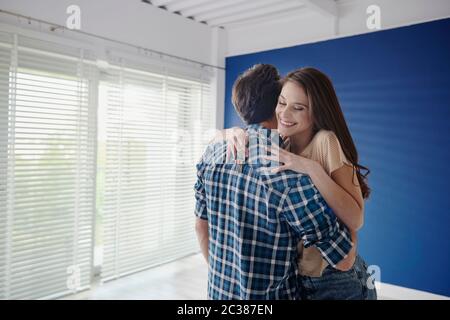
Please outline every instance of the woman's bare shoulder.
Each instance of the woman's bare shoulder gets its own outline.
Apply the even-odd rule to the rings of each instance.
[[[316,135],[314,144],[315,144],[314,148],[318,158],[326,170],[330,174],[335,170],[339,168],[344,164],[350,164],[345,155],[339,140],[336,135],[333,131],[325,130],[320,130]]]

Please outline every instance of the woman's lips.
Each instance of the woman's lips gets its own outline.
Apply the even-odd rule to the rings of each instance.
[[[291,127],[295,125],[297,123],[287,121],[280,119],[280,124],[285,127]]]

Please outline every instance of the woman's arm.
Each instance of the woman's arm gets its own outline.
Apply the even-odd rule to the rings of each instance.
[[[339,218],[350,230],[352,240],[354,244],[352,249],[344,260],[337,264],[336,269],[343,271],[348,271],[353,265],[356,257],[357,239],[357,231],[363,226],[364,208],[364,202],[361,191],[355,176],[354,178],[356,181],[351,181],[354,174],[351,166],[345,165],[331,173],[331,178],[317,161],[313,168],[309,173],[312,180],[321,194]],[[322,175],[325,173],[326,178]]]
[[[351,166],[345,165],[338,169],[332,172],[330,177],[319,163],[313,160],[300,156],[279,148],[271,148],[272,156],[267,159],[278,161],[285,164],[273,169],[273,173],[289,169],[301,173],[308,174],[319,191],[327,203],[333,210],[337,217],[352,231],[356,231],[362,227],[363,223],[364,203],[360,187],[356,182],[353,176],[353,170]]]
[[[353,168],[349,165],[345,165],[331,173],[331,177],[327,174],[323,168],[319,163],[314,161],[314,162],[310,164],[310,168],[306,174],[308,174],[325,200],[333,210],[337,216],[350,230],[355,231],[359,230],[363,226],[364,220],[364,202],[359,184],[355,183]]]

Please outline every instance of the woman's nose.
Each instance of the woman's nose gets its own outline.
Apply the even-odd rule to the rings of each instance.
[[[288,107],[284,108],[280,113],[280,117],[282,118],[286,118],[290,116],[290,111]]]

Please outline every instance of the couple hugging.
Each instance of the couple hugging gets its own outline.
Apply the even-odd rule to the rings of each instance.
[[[224,130],[208,145],[197,166],[197,180],[195,186],[195,199],[196,231],[202,253],[208,264],[208,299],[243,299],[247,300],[266,299],[295,299],[299,300],[342,299],[376,300],[376,291],[369,278],[365,261],[357,254],[357,231],[362,227],[364,218],[364,201],[370,193],[366,178],[368,169],[359,164],[357,151],[341,110],[333,85],[326,75],[314,68],[302,68],[291,72],[282,79],[274,66],[259,63],[245,72],[235,82],[232,93],[233,106],[247,125],[245,129],[235,128]]]

